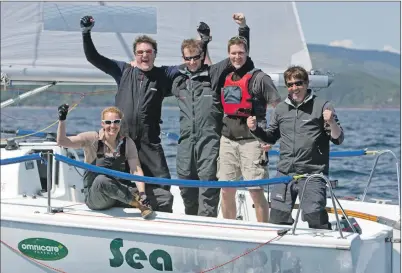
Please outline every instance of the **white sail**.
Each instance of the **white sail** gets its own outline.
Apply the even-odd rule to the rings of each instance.
[[[130,61],[133,57],[132,43],[137,35],[146,34],[156,39],[158,43],[157,65],[174,65],[182,62],[180,48],[182,40],[197,36],[196,27],[201,20],[210,25],[213,39],[209,46],[210,55],[214,63],[227,57],[227,41],[233,36],[237,35],[237,26],[231,17],[234,12],[243,12],[251,29],[251,55],[257,67],[262,69],[267,73],[281,73],[291,64],[303,65],[308,71],[312,68],[309,54],[299,22],[295,4],[291,2],[87,2],[1,2],[1,69],[11,81],[55,81],[85,83],[114,83],[113,79],[87,62],[83,51],[81,30],[79,24],[80,18],[85,15],[92,15],[96,22],[92,32],[93,41],[100,54],[118,60]]]

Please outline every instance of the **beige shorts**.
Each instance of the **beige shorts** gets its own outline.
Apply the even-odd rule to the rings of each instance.
[[[243,178],[243,180],[256,180],[269,178],[268,165],[261,164],[262,161],[269,161],[266,157],[266,153],[262,150],[260,142],[254,139],[250,139],[234,141],[222,136],[220,140],[220,145],[217,176],[220,181],[237,181]],[[246,189],[262,189],[267,186],[257,186],[255,187],[249,187]]]

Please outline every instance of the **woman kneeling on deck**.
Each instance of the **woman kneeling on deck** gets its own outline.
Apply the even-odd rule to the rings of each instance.
[[[66,137],[66,127],[65,122],[69,107],[66,103],[58,107],[59,121],[57,136],[57,141],[58,145],[69,148],[78,149],[82,148],[84,150],[85,162],[96,166],[108,168],[113,170],[125,172],[129,169],[131,174],[144,176],[138,157],[138,153],[135,144],[131,138],[123,136],[120,132],[123,115],[121,111],[115,107],[109,107],[103,110],[101,114],[101,123],[102,129],[98,132],[93,131],[80,133],[76,136]],[[131,181],[116,178],[102,174],[86,171],[84,175],[84,186],[85,202],[88,207],[93,210],[103,210],[118,206],[132,206],[140,209],[142,217],[145,219],[152,215],[151,203],[145,193],[145,183],[141,182],[135,182],[136,186],[135,188]]]

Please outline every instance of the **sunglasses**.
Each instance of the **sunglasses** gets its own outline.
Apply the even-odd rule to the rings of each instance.
[[[149,54],[149,55],[153,53],[153,49],[149,49],[151,50],[138,50],[135,52],[137,56],[138,55],[143,55],[145,53]]]
[[[198,55],[187,57],[183,56],[183,59],[186,61],[191,61],[192,58],[194,61],[201,59],[199,58],[201,58],[201,54],[198,54]]]
[[[295,82],[290,82],[286,83],[286,86],[289,88],[293,86],[294,85],[298,87],[302,86],[304,83],[304,81],[297,81]]]
[[[241,36],[235,36],[233,37],[228,41],[232,42],[236,41],[240,41],[247,45],[247,42],[246,38],[245,38]]]
[[[111,125],[112,123],[115,124],[119,124],[121,123],[121,119],[118,119],[114,120],[103,120],[101,121],[107,125]]]

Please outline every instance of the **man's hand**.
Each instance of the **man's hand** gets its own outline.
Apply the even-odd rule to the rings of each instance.
[[[60,121],[64,121],[65,120],[68,113],[69,105],[67,104],[63,104],[58,107],[58,113],[59,119]]]
[[[264,143],[266,144],[261,144],[261,147],[264,152],[267,152],[271,149],[272,145],[268,144]]]
[[[212,40],[212,36],[210,36],[210,29],[208,25],[204,22],[200,22],[200,23],[197,28],[197,32],[199,33],[201,40],[206,41],[210,41]]]
[[[324,122],[329,124],[330,125],[335,122],[335,120],[333,111],[327,109],[323,111],[323,114]]]
[[[257,123],[256,118],[255,116],[249,116],[247,119],[247,125],[251,131],[255,131],[257,127]]]
[[[232,17],[233,17],[233,19],[239,26],[240,27],[245,27],[246,25],[246,19],[243,13],[234,13]]]
[[[94,25],[95,24],[95,20],[94,19],[92,16],[85,16],[80,19],[80,26],[83,34],[84,33],[89,33]]]
[[[140,198],[139,201],[141,204],[142,205],[147,207],[151,207],[150,202],[150,200],[149,200],[144,192],[140,192],[139,195]]]

